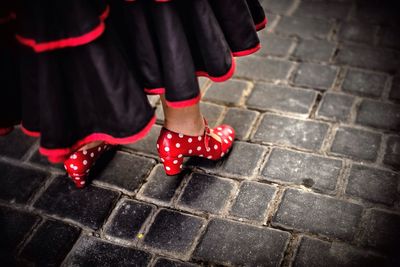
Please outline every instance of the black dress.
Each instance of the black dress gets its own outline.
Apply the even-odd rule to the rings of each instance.
[[[256,31],[265,27],[266,17],[258,0],[70,0],[19,0],[0,3],[0,81],[2,86],[0,90],[0,133],[14,125],[21,124],[21,129],[29,135],[40,137],[40,152],[54,162],[60,161],[85,143],[101,139],[111,144],[124,144],[133,142],[145,136],[155,121],[155,113],[147,99],[147,94],[164,94],[169,106],[178,108],[195,104],[201,99],[197,76],[205,76],[216,82],[224,81],[232,77],[235,67],[234,57],[247,55],[257,51],[261,47]]]

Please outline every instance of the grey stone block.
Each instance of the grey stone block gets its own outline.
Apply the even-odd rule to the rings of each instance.
[[[353,164],[348,178],[348,182],[346,190],[346,194],[358,197],[365,199],[369,201],[381,203],[385,204],[390,205],[394,204],[394,202],[399,200],[399,195],[398,188],[400,179],[400,175],[396,175],[395,173],[364,166],[363,165]]]
[[[132,144],[125,145],[126,148],[131,149],[135,151],[142,152],[154,155],[158,155],[158,154],[156,146],[156,142],[159,135],[160,129],[161,131],[161,126],[157,125],[153,125],[153,126],[148,134],[145,138],[141,139],[136,142]],[[156,118],[159,118],[158,114]],[[163,121],[163,116],[162,119]]]
[[[389,98],[395,100],[400,100],[400,76],[395,76],[392,83],[392,87],[390,93]]]
[[[132,266],[143,267],[147,266],[151,258],[151,254],[147,252],[110,243],[94,237],[86,236],[82,236],[78,241],[63,263],[64,266]]]
[[[293,43],[293,38],[279,36],[268,32],[264,30],[264,31],[259,32],[260,44],[261,42],[261,48],[259,52],[257,52],[257,55],[262,56],[270,56],[283,57],[287,56],[291,47]]]
[[[400,105],[386,103],[378,101],[370,100],[366,99],[362,101],[357,114],[356,123],[374,127],[379,128],[387,129],[400,130]]]
[[[235,131],[235,139],[244,140],[242,139],[247,139],[249,134],[256,119],[259,114],[258,112],[245,109],[235,108],[228,108],[228,109],[225,115],[222,123],[227,124],[233,127]]]
[[[386,149],[383,161],[383,163],[391,166],[396,169],[400,169],[400,137],[396,136],[390,136],[387,141]]]
[[[312,63],[304,63],[300,65],[300,66],[294,78],[294,84],[299,86],[312,87],[310,88],[325,90],[330,88],[333,84],[336,77],[337,72],[337,68],[333,66],[329,66]]]
[[[230,211],[230,215],[242,218],[261,221],[264,219],[266,211],[276,191],[276,188],[272,186],[260,183],[244,181],[241,185],[239,190],[240,190]]]
[[[400,48],[400,37],[398,33],[397,27],[386,27],[388,28],[383,28],[382,33],[383,31],[382,35],[380,44],[381,44],[388,47],[398,49]]]
[[[329,127],[327,124],[308,120],[302,120],[271,114],[265,114],[259,126],[252,139],[252,140],[281,145],[293,146],[312,150],[316,150],[320,149],[325,136]]]
[[[132,200],[127,199],[123,199],[114,211],[114,215],[111,221],[106,226],[104,231],[106,235],[119,238],[128,241],[133,242],[137,240],[137,236],[139,233],[140,229],[153,209],[153,207],[149,205]]]
[[[297,16],[315,17],[324,19],[331,18],[342,20],[345,20],[349,12],[352,4],[348,1],[339,2],[341,1],[302,1],[296,10],[295,9],[294,15]]]
[[[170,210],[162,209],[157,215],[143,241],[146,246],[160,250],[166,253],[172,253],[181,255],[188,252],[191,247],[201,228],[204,223],[204,219]]]
[[[377,30],[377,26],[361,23],[349,22],[345,22],[341,24],[338,34],[338,40],[341,41],[348,41],[366,43],[372,44],[374,40],[375,34]]]
[[[361,95],[372,96],[379,97],[384,89],[387,77],[385,75],[373,73],[365,72],[357,70],[350,69],[347,73],[344,81],[342,86],[342,90],[345,91]]]
[[[349,127],[340,127],[337,131],[334,138],[330,151],[334,153],[343,155],[348,157],[357,159],[374,161],[377,157],[377,154],[380,146],[381,140],[381,136],[380,134]]]
[[[190,263],[167,259],[165,258],[158,258],[154,266],[155,267],[192,267],[201,266],[199,265]]]
[[[12,132],[5,136],[0,136],[0,149],[1,153],[3,156],[7,156],[13,158],[21,158],[27,151],[35,142],[38,139],[31,137],[29,137],[22,133],[21,129],[16,128]]]
[[[262,110],[275,110],[279,111],[296,113],[305,114],[309,113],[314,102],[316,98],[316,92],[310,90],[298,89],[290,88],[292,87],[273,85],[274,84],[257,83],[253,89],[252,92],[247,101],[247,107],[254,108]]]
[[[207,229],[201,241],[194,252],[193,257],[204,261],[239,266],[237,265],[258,266],[279,266],[282,260],[289,238],[289,233],[264,227],[262,228],[230,221],[219,219],[212,219],[208,225]]]
[[[296,48],[294,53],[294,57],[303,61],[309,61],[328,62],[333,54],[335,48],[335,44],[324,40],[300,40],[300,42]]]
[[[194,209],[211,213],[220,213],[227,203],[229,197],[234,187],[234,183],[227,179],[219,178],[214,176],[194,173],[191,177],[183,192],[182,193],[178,202],[178,205]]]
[[[342,162],[339,160],[327,158],[319,156],[276,148],[273,149],[269,158],[261,173],[262,179],[297,184],[323,191],[331,192],[335,190],[336,185],[339,174],[342,167]]]
[[[330,236],[346,240],[352,240],[354,236],[360,220],[362,211],[362,206],[328,197],[291,189],[286,190],[282,201],[277,212],[274,216],[272,221],[273,225],[281,226],[292,229]]]
[[[332,93],[325,93],[320,104],[316,114],[318,118],[326,118],[337,121],[346,121],[349,119],[352,105],[354,101],[354,97],[348,95]]]
[[[322,19],[313,18],[305,17],[282,17],[275,29],[275,31],[288,35],[295,35],[305,39],[319,38],[323,39],[327,38],[327,37],[330,32],[332,28],[332,22]]]
[[[224,106],[209,103],[201,102],[200,103],[200,108],[201,112],[206,119],[210,127],[213,127],[217,126],[217,122],[218,122],[221,116],[224,109]]]
[[[207,90],[205,94],[202,99],[208,101],[225,104],[226,105],[239,105],[243,97],[245,90],[249,87],[249,83],[244,81],[230,79],[223,83],[213,83]]]

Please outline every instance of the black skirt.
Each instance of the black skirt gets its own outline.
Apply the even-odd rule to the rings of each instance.
[[[0,8],[0,81],[2,85],[0,92],[0,135],[14,125],[21,124],[21,129],[28,135],[40,137],[40,152],[54,162],[60,161],[81,146],[89,142],[100,140],[113,144],[132,143],[146,135],[155,121],[155,113],[148,101],[146,94],[164,94],[169,106],[178,108],[196,104],[201,99],[197,76],[205,76],[216,82],[225,81],[233,75],[235,67],[234,57],[247,55],[255,52],[261,47],[256,31],[264,28],[267,22],[262,7],[257,0],[82,0],[57,1],[51,0],[21,0],[3,4]]]

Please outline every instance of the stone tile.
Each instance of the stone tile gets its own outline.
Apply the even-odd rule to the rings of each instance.
[[[384,29],[383,28],[382,38],[381,36],[380,44],[381,44],[388,47],[398,49],[400,48],[400,39],[397,28],[396,27],[390,28],[391,27]]]
[[[135,266],[148,266],[152,256],[147,252],[110,243],[94,237],[86,236],[82,236],[78,241],[66,259],[63,263],[63,266]]]
[[[122,199],[114,211],[114,214],[111,220],[106,226],[104,231],[106,235],[113,237],[119,238],[124,240],[132,242],[136,240],[137,234],[139,234],[140,229],[153,209],[152,205],[148,205],[137,201],[126,199]]]
[[[261,3],[264,8],[264,10],[274,12],[272,13],[282,14],[286,13],[290,7],[294,4],[294,1],[292,0],[263,0]]]
[[[360,104],[356,120],[356,124],[357,123],[378,128],[397,130],[400,130],[400,105],[371,100],[365,99]]]
[[[262,160],[267,149],[262,146],[254,144],[242,142],[235,142],[233,146],[232,150],[223,163],[221,167],[223,172],[239,176],[246,177],[250,177],[254,175],[257,170],[259,164]]]
[[[377,31],[377,26],[360,23],[350,22],[346,22],[342,23],[338,32],[338,40],[341,41],[348,41],[366,43],[372,44],[374,40],[375,35]]]
[[[151,106],[155,107],[160,98],[158,95],[147,95],[148,100],[151,105]]]
[[[314,18],[302,17],[282,17],[275,29],[275,31],[288,35],[295,35],[305,39],[311,39],[316,38],[323,39],[327,38],[332,28],[332,23],[326,20]]]
[[[366,220],[361,239],[362,245],[370,247],[380,250],[385,253],[392,252],[398,254],[398,241],[400,237],[400,216],[395,214],[389,213],[382,211],[373,209],[367,213]]]
[[[347,2],[333,1],[302,1],[296,10],[295,9],[294,15],[297,16],[315,17],[324,19],[331,18],[342,20],[345,20],[349,12],[351,7],[351,3]]]
[[[334,153],[343,155],[351,158],[364,160],[368,160],[372,161],[376,160],[381,141],[381,135],[379,134],[354,128],[346,127],[340,127],[337,131],[334,138],[330,151]]]
[[[48,220],[41,224],[32,237],[22,250],[20,257],[28,261],[33,263],[37,266],[59,266],[62,261],[70,250],[78,237],[80,232],[79,228],[69,225],[59,221]]]
[[[319,267],[322,265],[332,267],[350,267],[363,266],[376,267],[385,266],[385,262],[384,258],[377,256],[365,250],[343,243],[322,241],[317,239],[306,237],[302,237],[294,262],[293,266],[298,267]]]
[[[400,54],[396,51],[368,47],[356,45],[343,45],[339,50],[335,62],[340,65],[348,65],[363,68],[377,70],[381,70],[389,72],[397,71],[400,67]]]
[[[258,112],[245,109],[237,108],[228,108],[222,123],[227,124],[231,126],[235,129],[235,139],[244,140],[242,139],[247,139],[249,134],[256,119],[259,114]]]
[[[340,160],[332,159],[314,155],[276,148],[274,148],[271,153],[267,162],[261,172],[262,179],[302,185],[323,191],[334,191],[340,171],[342,167],[342,163]]]
[[[156,146],[156,142],[158,138],[161,128],[161,126],[157,125],[153,125],[148,135],[144,138],[132,144],[124,145],[124,147],[131,149],[135,151],[142,152],[154,155],[158,155],[157,149]],[[159,118],[158,114],[156,118]],[[163,122],[163,117],[162,120]]]
[[[99,175],[96,180],[108,184],[118,187],[122,189],[130,192],[134,192],[142,183],[156,163],[154,160],[118,151],[114,157],[108,165]]]
[[[257,52],[257,55],[262,56],[270,56],[283,57],[287,56],[291,47],[293,43],[293,38],[279,36],[268,32],[264,30],[259,32],[259,36],[261,45],[261,49]]]
[[[328,124],[307,120],[302,120],[271,114],[265,114],[259,126],[252,139],[252,141],[259,141],[267,143],[272,143],[282,145],[293,146],[312,150],[316,150],[320,149],[323,141],[328,129]]]
[[[205,94],[202,99],[208,101],[210,101],[227,105],[239,105],[243,97],[245,91],[249,86],[250,83],[243,81],[231,79],[223,83],[213,83],[207,90]]]
[[[296,48],[294,52],[294,57],[303,61],[309,61],[328,62],[333,54],[336,45],[327,41],[323,40],[300,40],[300,42]]]
[[[236,216],[237,217],[260,221],[264,220],[267,208],[269,207],[269,204],[273,197],[276,191],[276,187],[271,186],[266,184],[253,182],[243,181],[240,186],[239,193],[230,211],[230,215]]]
[[[179,186],[183,180],[184,174],[180,175],[176,175],[172,176],[166,175],[162,165],[160,164],[155,167],[155,169],[148,179],[148,180],[141,190],[140,195],[160,201],[169,203],[174,195],[176,190]]]
[[[43,184],[46,179],[49,175],[49,173],[32,169],[25,167],[20,167],[14,166],[4,163],[0,163],[1,182],[0,191],[0,199],[10,202],[15,203],[26,203],[30,198]]]
[[[350,112],[354,101],[354,97],[347,95],[343,94],[329,93],[325,93],[315,115],[319,118],[324,118],[336,121],[347,121],[350,116]]]
[[[193,258],[200,259],[204,261],[229,265],[240,266],[244,265],[249,266],[279,266],[282,261],[283,257],[290,235],[289,233],[265,227],[258,227],[221,219],[212,219],[208,225],[207,229],[204,235],[193,254]]]
[[[387,77],[381,74],[373,73],[350,69],[347,73],[344,81],[342,86],[342,90],[348,92],[360,95],[379,97],[382,93],[383,89],[384,89]]]
[[[246,103],[248,107],[266,111],[269,110],[274,110],[278,111],[296,113],[305,114],[309,113],[314,102],[316,98],[317,93],[313,91],[309,90],[301,89],[297,89],[285,86],[280,86],[271,84],[261,83],[256,83],[256,84],[251,93]]]
[[[280,226],[287,228],[292,229],[330,236],[346,240],[352,240],[356,231],[361,217],[362,207],[358,205],[340,200],[320,195],[314,194],[292,189],[286,190],[281,203],[277,212],[273,218],[273,225]]]
[[[61,176],[56,178],[53,182],[34,204],[35,208],[41,209],[50,214],[53,214],[63,218],[71,219],[80,223],[85,226],[95,230],[99,228],[109,213],[118,196],[118,193],[93,186],[88,186],[83,189],[77,189],[73,183],[69,181],[70,179]]]
[[[223,210],[227,203],[230,195],[234,187],[234,183],[227,179],[219,178],[214,176],[195,173],[193,173],[192,176],[183,191],[178,202],[178,205],[191,208],[192,209],[203,211],[211,213],[219,213]]]
[[[239,58],[237,60],[237,67],[235,77],[240,78],[245,78],[253,80],[265,80],[269,81],[286,80],[293,63],[288,61],[279,60],[273,59],[266,59],[262,57],[248,56],[247,57]]]
[[[201,218],[185,214],[171,210],[161,209],[151,226],[143,241],[145,246],[160,250],[166,253],[177,254],[181,255],[187,253],[191,248],[195,239],[200,232],[200,230],[205,222],[205,220]]]
[[[295,85],[309,87],[317,89],[325,90],[331,88],[333,84],[336,77],[337,71],[338,73],[337,67],[331,66],[321,65],[313,63],[302,63],[296,73],[293,81]]]
[[[221,116],[224,109],[224,107],[220,105],[212,104],[210,103],[200,102],[200,109],[203,115],[206,119],[210,127],[215,127]]]
[[[359,3],[356,7],[358,7],[354,11],[352,15],[352,20],[382,24],[396,25],[400,22],[397,11],[398,9],[398,2],[389,0],[385,1],[364,1]]]
[[[5,136],[1,136],[0,139],[0,149],[2,156],[7,156],[13,158],[21,158],[27,151],[35,142],[38,139],[31,137],[29,137],[22,133],[22,131],[18,128],[16,128],[9,134]]]
[[[201,266],[196,264],[191,263],[178,261],[176,260],[172,260],[164,258],[158,258],[156,262],[155,263],[154,267],[192,267]]]
[[[390,93],[389,98],[395,100],[400,100],[400,76],[397,76],[393,79],[392,86]]]
[[[346,194],[358,197],[365,199],[369,201],[381,203],[389,205],[393,205],[395,201],[399,201],[399,197],[398,188],[400,179],[400,175],[396,175],[395,173],[387,171],[364,166],[363,165],[353,164],[348,178],[348,182],[346,190]]]
[[[30,157],[29,161],[35,164],[38,164],[48,168],[54,168],[60,170],[65,171],[63,163],[52,163],[47,160],[47,157],[41,155],[38,150]]]
[[[386,149],[383,161],[383,163],[389,165],[398,170],[400,169],[400,137],[396,136],[390,136],[387,141]]]

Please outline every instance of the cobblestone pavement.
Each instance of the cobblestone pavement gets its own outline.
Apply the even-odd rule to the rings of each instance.
[[[239,59],[235,78],[223,84],[213,84],[207,80],[200,80],[204,94],[201,108],[212,126],[225,121],[237,128],[238,138],[229,157],[216,163],[192,158],[185,162],[186,170],[182,175],[169,177],[164,174],[156,154],[155,141],[163,118],[158,98],[149,98],[157,108],[158,122],[147,138],[133,145],[124,146],[105,157],[106,167],[93,173],[93,184],[82,190],[75,189],[60,167],[48,164],[37,154],[38,140],[23,136],[19,129],[0,141],[0,230],[1,266],[23,265],[106,266],[308,266],[399,266],[400,210],[399,194],[400,148],[400,36],[396,31],[398,10],[380,1],[350,1],[272,0],[263,2],[269,18],[268,30],[261,33],[263,49],[255,55]]]

